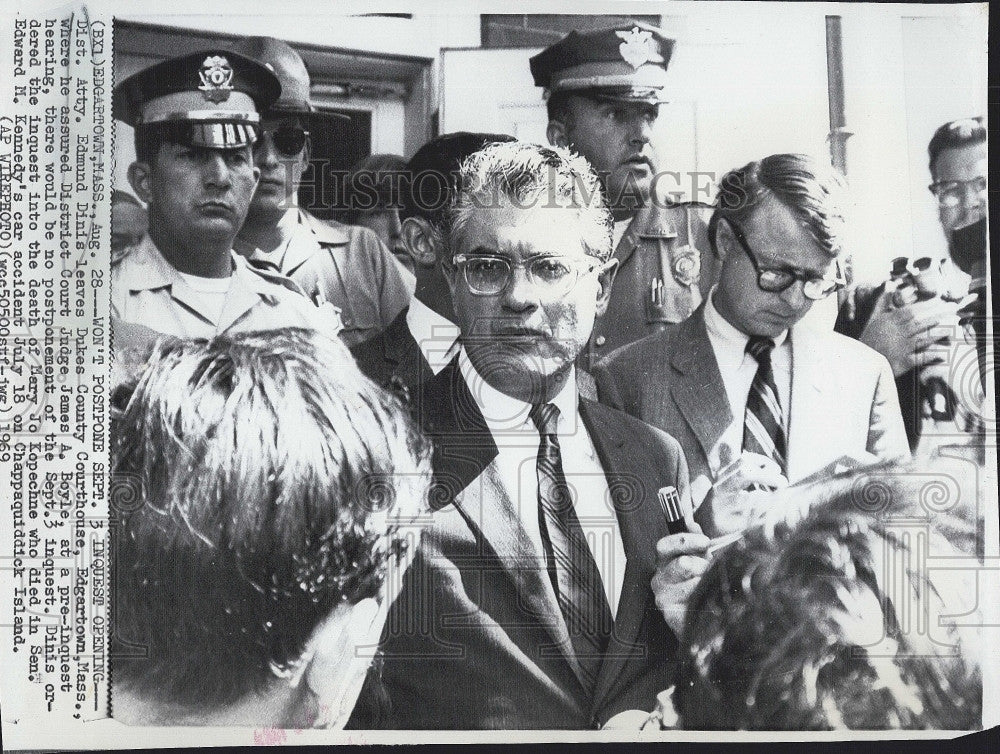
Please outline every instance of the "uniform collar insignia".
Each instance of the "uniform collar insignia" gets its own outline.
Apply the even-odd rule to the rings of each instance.
[[[635,69],[648,62],[654,62],[658,56],[655,43],[651,32],[642,30],[638,27],[634,27],[630,32],[616,31],[616,35],[624,41],[619,46],[620,53],[625,61]]]
[[[209,56],[203,63],[199,72],[201,84],[198,88],[202,92],[205,99],[214,103],[218,103],[228,100],[230,94],[234,89],[232,82],[234,72],[227,59],[222,56]]]

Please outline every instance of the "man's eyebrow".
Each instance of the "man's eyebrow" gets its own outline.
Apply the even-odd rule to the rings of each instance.
[[[465,254],[468,256],[476,255],[489,256],[503,256],[494,248],[482,246],[477,246]]]
[[[772,263],[768,263],[768,260],[762,259],[760,265],[762,269],[769,269],[782,271],[795,272],[811,275],[816,278],[823,278],[827,277],[827,272],[818,272],[812,269],[795,265],[781,260],[777,260]]]

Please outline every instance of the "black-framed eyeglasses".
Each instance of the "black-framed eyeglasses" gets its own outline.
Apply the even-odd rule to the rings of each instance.
[[[280,156],[287,158],[297,157],[305,146],[309,132],[300,126],[284,123],[274,128],[258,128],[259,136],[254,146],[255,150],[262,146],[265,138],[269,138]]]
[[[599,260],[580,259],[555,255],[539,255],[515,262],[506,257],[498,255],[472,255],[458,254],[453,259],[453,265],[462,271],[466,283],[473,294],[483,296],[494,296],[500,294],[509,284],[515,269],[524,268],[530,283],[536,286],[549,296],[563,296],[573,288],[581,276],[604,266]]]
[[[962,203],[967,191],[971,188],[979,201],[985,200],[988,189],[987,177],[978,177],[973,179],[964,181],[940,181],[930,184],[928,188],[934,194],[940,206],[950,208],[959,207]]]
[[[810,300],[822,300],[846,284],[839,262],[836,264],[837,272],[834,278],[819,276],[814,273],[789,266],[768,267],[761,264],[747,242],[745,234],[738,224],[727,219],[727,223],[754,267],[757,274],[757,286],[765,292],[782,293],[798,280],[803,282],[803,295]]]

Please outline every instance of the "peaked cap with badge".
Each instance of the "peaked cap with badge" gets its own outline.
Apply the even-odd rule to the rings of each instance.
[[[589,369],[614,350],[685,320],[699,307],[718,278],[720,259],[712,253],[706,230],[712,208],[693,202],[648,202],[632,217],[613,254],[619,265],[605,314],[596,318],[588,346],[578,361],[583,370]],[[597,102],[661,104],[667,102],[667,70],[676,44],[661,29],[638,21],[627,21],[615,26],[589,31],[573,31],[529,60],[535,84],[544,88],[546,98],[561,94],[576,94]]]
[[[274,73],[261,63],[228,49],[214,48],[168,59],[137,72],[120,83],[113,92],[113,111],[115,117],[136,128],[154,127],[169,130],[171,139],[194,146],[221,149],[241,148],[252,145],[258,133],[261,112],[270,107],[281,95],[281,85]]]
[[[581,32],[574,30],[562,39],[531,58],[530,67],[536,85],[545,89],[547,96],[563,92],[571,92],[607,101],[658,103],[665,102],[666,72],[674,47],[674,40],[667,37],[660,28],[636,21],[608,28]]]

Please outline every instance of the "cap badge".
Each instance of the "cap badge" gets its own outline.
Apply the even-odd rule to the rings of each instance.
[[[653,40],[651,32],[642,30],[638,27],[634,27],[630,32],[616,31],[616,35],[624,41],[619,46],[619,51],[625,61],[635,69],[646,63],[655,61],[659,56],[655,41]]]
[[[218,103],[228,100],[230,94],[234,89],[232,82],[234,72],[227,59],[222,56],[210,56],[204,61],[199,72],[199,76],[202,83],[198,88],[202,92],[205,99],[214,103]]]

